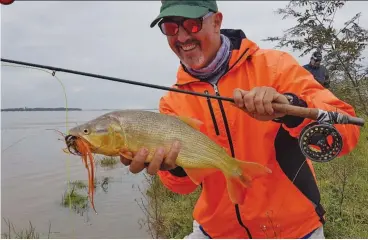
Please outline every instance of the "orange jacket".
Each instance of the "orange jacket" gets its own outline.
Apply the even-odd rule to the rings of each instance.
[[[202,132],[227,149],[228,153],[240,160],[256,161],[271,168],[272,172],[269,176],[255,180],[252,188],[248,190],[244,205],[234,205],[229,198],[224,177],[219,171],[202,181],[202,191],[194,210],[193,216],[211,238],[301,238],[320,226],[324,221],[324,212],[320,202],[320,195],[315,181],[313,168],[309,160],[304,164],[305,158],[300,151],[297,138],[304,126],[312,121],[290,116],[285,117],[282,123],[274,121],[263,122],[255,120],[228,102],[169,91],[161,100],[159,109],[161,113],[187,116],[202,120],[205,126]],[[301,106],[304,100],[308,107],[341,112],[355,116],[353,108],[337,98],[328,90],[315,81],[312,75],[306,70],[290,55],[282,51],[261,49],[254,43],[246,38],[241,30],[222,30],[222,33],[230,37],[232,44],[232,54],[228,65],[230,70],[218,81],[217,88],[206,82],[201,81],[191,76],[180,66],[177,75],[177,83],[172,87],[203,93],[216,94],[227,97],[233,97],[233,89],[238,88],[249,90],[258,86],[271,86],[281,93],[292,93],[300,99]],[[188,178],[182,169],[179,167],[170,171],[160,171],[158,174],[163,184],[174,193],[187,194],[195,190],[197,186]],[[346,154],[354,148],[359,138],[359,128],[352,125],[338,125],[337,128],[343,139],[343,148],[341,155]]]

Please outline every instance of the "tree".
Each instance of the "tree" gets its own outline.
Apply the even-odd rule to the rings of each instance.
[[[277,14],[283,15],[283,19],[290,18],[295,18],[297,23],[296,25],[284,31],[282,37],[267,37],[264,41],[278,42],[276,47],[280,48],[287,47],[291,47],[292,51],[297,51],[301,52],[300,57],[304,56],[315,50],[320,50],[324,56],[323,63],[329,69],[331,81],[333,85],[333,91],[343,99],[347,101],[360,111],[368,115],[368,109],[367,105],[368,99],[368,68],[367,63],[364,64],[365,57],[362,55],[368,43],[368,31],[359,25],[359,19],[362,13],[358,13],[353,17],[345,22],[343,26],[339,29],[334,26],[334,19],[337,11],[343,7],[347,1],[327,1],[291,0],[284,9],[281,8],[276,11]]]

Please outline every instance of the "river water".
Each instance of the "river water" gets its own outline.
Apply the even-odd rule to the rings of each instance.
[[[61,205],[63,196],[68,189],[68,181],[81,180],[87,182],[87,171],[78,156],[65,154],[62,150],[65,146],[64,142],[58,140],[59,136],[56,132],[48,129],[57,129],[65,133],[66,125],[66,117],[65,112],[53,112],[1,112],[1,212],[2,222],[1,226],[2,232],[7,232],[3,218],[8,219],[18,230],[28,228],[30,221],[42,238],[46,238],[49,231],[49,226],[51,222],[51,238],[151,238],[141,221],[145,216],[136,200],[141,201],[144,197],[138,188],[138,185],[143,191],[145,179],[143,174],[136,175],[129,173],[126,167],[119,162],[115,168],[103,168],[97,165],[96,176],[99,182],[107,177],[108,181],[105,185],[97,184],[95,195],[95,206],[98,213],[97,216],[91,207],[88,211],[75,211]],[[104,111],[73,111],[68,113],[68,120],[69,128],[105,113]],[[81,189],[81,193],[87,195],[86,190]]]

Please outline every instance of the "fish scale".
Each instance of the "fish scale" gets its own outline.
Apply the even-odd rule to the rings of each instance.
[[[120,111],[112,114],[115,118],[119,120],[122,129],[121,134],[127,136],[128,148],[132,147],[135,151],[142,147],[148,147],[152,156],[157,146],[164,146],[168,152],[171,147],[171,145],[174,140],[178,140],[182,143],[182,147],[177,159],[177,163],[188,168],[196,166],[197,168],[199,163],[201,168],[217,166],[217,163],[222,160],[221,156],[225,153],[223,149],[212,141],[205,135],[197,131],[177,117],[159,114],[154,112],[129,110],[125,111]]]

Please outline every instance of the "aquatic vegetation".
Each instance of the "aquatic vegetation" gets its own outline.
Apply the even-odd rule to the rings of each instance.
[[[99,159],[99,163],[101,167],[112,168],[116,166],[119,162],[120,161],[116,158],[112,157],[103,157],[100,161]]]
[[[1,236],[2,239],[37,239],[41,238],[45,239],[45,238],[49,239],[52,232],[51,231],[51,223],[50,221],[49,226],[47,236],[41,236],[44,234],[41,234],[34,229],[36,229],[33,225],[31,221],[29,221],[29,228],[27,229],[23,229],[17,230],[13,223],[8,219],[3,218],[3,219],[5,223],[6,227],[2,227],[2,231]]]

